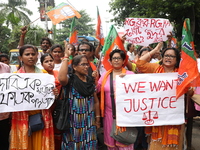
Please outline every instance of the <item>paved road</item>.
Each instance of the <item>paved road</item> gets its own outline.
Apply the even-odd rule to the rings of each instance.
[[[200,118],[196,119],[194,119],[193,122],[192,139],[192,149],[190,150],[200,150]]]

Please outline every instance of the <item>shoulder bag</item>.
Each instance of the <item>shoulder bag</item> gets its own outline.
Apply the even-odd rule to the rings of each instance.
[[[116,111],[114,98],[113,81],[113,73],[111,73],[110,76],[110,86],[111,96],[110,94],[111,98],[112,108],[113,120],[112,127],[111,131],[110,136],[116,140],[117,141],[123,144],[127,145],[134,144],[134,143],[136,140],[138,134],[138,130],[134,127],[126,127],[126,131],[122,132],[118,131],[117,133],[116,126]]]
[[[62,86],[61,90],[60,91],[59,95],[56,101],[56,105],[53,111],[53,118],[54,124],[58,130],[65,130],[69,128],[69,109],[70,105],[69,107],[68,97],[70,90],[71,82],[69,78],[69,81],[67,85],[66,86]]]

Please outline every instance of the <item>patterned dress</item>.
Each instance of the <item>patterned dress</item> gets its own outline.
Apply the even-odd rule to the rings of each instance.
[[[94,104],[94,98],[93,96],[85,97],[81,96],[75,89],[76,88],[70,87],[71,91],[68,98],[70,106],[70,115],[69,119],[70,125],[69,129],[63,133],[62,146],[62,150],[96,150],[97,148],[97,143],[96,128],[95,123]]]

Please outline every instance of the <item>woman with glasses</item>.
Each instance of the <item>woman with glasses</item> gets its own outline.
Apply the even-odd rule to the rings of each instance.
[[[161,126],[157,127],[157,126],[150,127],[146,127],[146,134],[151,135],[151,140],[149,148],[151,150],[158,150],[162,149],[167,150],[182,150],[183,148],[183,141],[184,125],[173,125],[169,126]],[[161,53],[162,59],[159,64],[155,63],[149,63],[148,61],[155,53],[159,52],[162,47],[163,43],[159,43],[153,50],[140,57],[138,61],[136,62],[137,66],[141,72],[146,73],[164,73],[177,72],[179,67],[180,59],[180,52],[178,49],[174,48],[167,48]],[[152,136],[154,135],[158,135],[160,132],[159,136]]]
[[[68,93],[68,100],[70,105],[69,116],[69,127],[63,134],[61,149],[64,150],[97,150],[97,143],[96,128],[100,128],[100,117],[99,102],[95,92],[95,86],[92,79],[88,74],[88,70],[90,66],[88,59],[85,55],[78,55],[74,57],[72,61],[72,65],[73,73],[69,76],[68,71],[69,51],[65,51],[65,56],[63,60],[62,65],[59,72],[58,78],[60,82],[63,86],[70,85],[69,91],[65,91]]]
[[[111,97],[110,82],[110,78],[112,75],[113,79],[113,89],[115,94],[115,84],[116,76],[119,75],[129,74],[133,74],[133,72],[129,71],[128,71],[123,67],[126,65],[125,62],[127,56],[125,52],[121,50],[117,49],[116,49],[112,51],[109,56],[110,58],[110,62],[112,65],[112,69],[104,73],[99,80],[98,83],[97,89],[101,92],[101,114],[103,118],[104,132],[104,142],[107,146],[108,150],[118,150],[116,149],[123,150],[132,150],[134,149],[133,144],[129,145],[128,146],[113,139],[110,135],[111,130],[112,126],[113,119],[112,108]]]

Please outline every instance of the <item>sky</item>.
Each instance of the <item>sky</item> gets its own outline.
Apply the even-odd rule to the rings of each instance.
[[[90,17],[94,19],[95,20],[91,23],[96,24],[97,22],[97,7],[95,6],[98,6],[102,24],[103,28],[104,36],[106,36],[109,31],[109,27],[114,23],[108,22],[108,21],[113,18],[113,15],[108,12],[107,10],[109,10],[109,6],[108,4],[110,0],[67,0],[54,0],[55,2],[55,6],[56,6],[63,2],[69,3],[79,11],[84,9],[88,13]],[[33,13],[34,14],[30,16],[31,21],[33,21],[40,17],[40,15],[38,11],[39,3],[38,1],[34,0],[27,0],[27,5],[26,7],[30,9]],[[34,25],[38,25],[42,27],[43,28],[45,28],[45,22],[40,21],[40,19],[39,19],[33,23]],[[51,21],[48,21],[48,28],[51,28],[52,24]],[[122,28],[118,29],[116,28],[119,32],[123,31],[123,29]],[[9,0],[2,0],[0,1],[6,2]],[[59,25],[57,25],[57,28],[59,28]],[[96,26],[93,27],[96,28]]]

